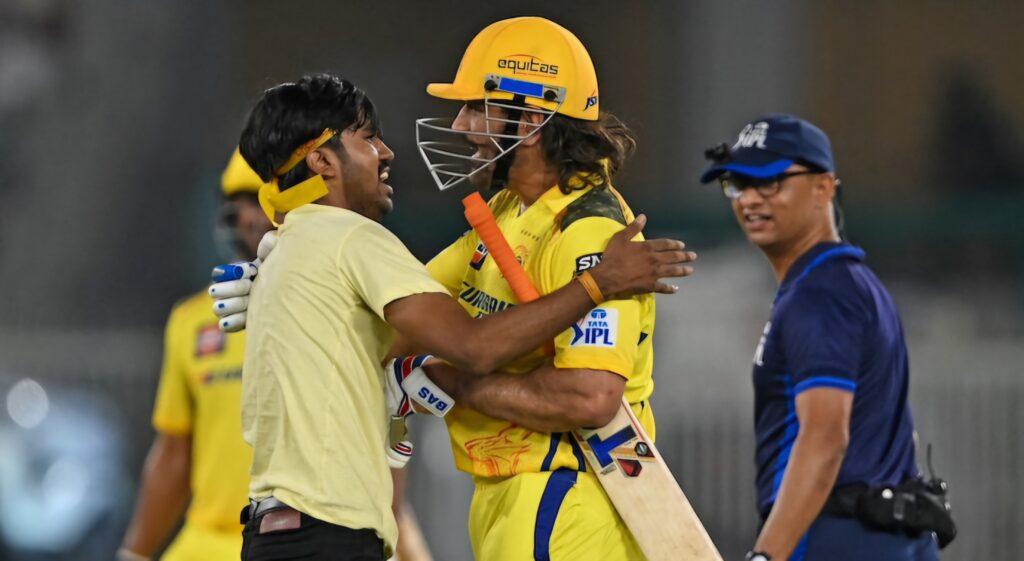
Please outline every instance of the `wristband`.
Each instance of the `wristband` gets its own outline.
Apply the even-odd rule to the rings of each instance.
[[[598,285],[589,271],[585,271],[575,278],[577,279],[585,289],[595,305],[601,305],[605,300],[604,296]]]

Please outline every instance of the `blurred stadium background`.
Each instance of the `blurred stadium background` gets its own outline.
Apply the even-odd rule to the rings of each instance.
[[[894,293],[907,329],[912,363],[912,401],[922,444],[933,442],[935,469],[950,482],[960,537],[942,556],[948,560],[1010,560],[1024,548],[1024,407],[1024,227],[1024,38],[1024,4],[1018,1],[721,2],[589,2],[345,1],[4,0],[0,12],[0,394],[0,560],[109,560],[126,524],[141,462],[152,436],[148,421],[161,354],[162,325],[173,301],[205,285],[210,266],[222,261],[213,231],[218,175],[235,143],[246,112],[263,88],[313,70],[342,73],[370,92],[383,114],[386,139],[399,155],[392,169],[398,209],[386,222],[424,260],[465,229],[457,198],[436,192],[414,148],[414,118],[447,115],[458,108],[427,98],[424,85],[452,78],[466,43],[485,24],[512,15],[545,15],[572,29],[588,47],[598,67],[603,107],[622,116],[640,135],[640,151],[617,183],[634,208],[651,216],[648,234],[677,234],[702,255],[698,272],[676,297],[659,299],[655,407],[660,447],[728,560],[739,559],[754,537],[750,359],[775,290],[768,264],[743,239],[718,191],[697,185],[704,147],[731,138],[745,121],[765,111],[794,112],[817,123],[831,136],[845,190],[848,233]],[[418,456],[413,462],[412,498],[437,560],[469,559],[466,524],[471,482],[453,469],[443,427],[424,418],[417,423]]]

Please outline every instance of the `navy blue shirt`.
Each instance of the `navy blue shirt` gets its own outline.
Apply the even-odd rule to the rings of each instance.
[[[837,487],[855,483],[896,484],[917,474],[913,437],[913,425],[908,402],[909,366],[902,325],[891,297],[875,274],[863,263],[864,251],[848,244],[821,243],[795,261],[778,290],[772,311],[754,358],[755,419],[758,508],[765,517],[776,498],[799,428],[794,399],[802,392],[815,387],[835,388],[853,393],[849,445],[836,482]]]

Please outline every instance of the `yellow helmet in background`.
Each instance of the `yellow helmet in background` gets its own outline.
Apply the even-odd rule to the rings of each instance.
[[[427,86],[427,92],[434,97],[463,101],[484,99],[488,93],[492,99],[510,100],[518,93],[524,93],[528,105],[545,108],[573,118],[596,121],[599,117],[599,97],[596,73],[592,60],[580,40],[568,30],[554,22],[540,17],[517,17],[493,23],[477,34],[465,51],[454,81],[450,84],[432,83]],[[537,95],[530,95],[528,86],[515,93],[509,91],[515,87],[485,89],[489,77],[504,78],[564,90],[564,100],[558,102],[544,89],[536,90]]]
[[[221,176],[221,189],[224,196],[229,197],[241,193],[257,194],[264,183],[256,173],[247,163],[236,148]]]

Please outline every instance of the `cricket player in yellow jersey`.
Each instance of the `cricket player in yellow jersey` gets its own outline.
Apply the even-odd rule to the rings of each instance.
[[[166,561],[214,561],[238,559],[242,540],[237,506],[247,501],[248,471],[252,456],[250,447],[242,440],[240,419],[241,375],[246,336],[241,333],[225,334],[218,329],[218,319],[212,312],[213,300],[205,290],[178,303],[172,311],[165,332],[165,355],[152,421],[157,434],[144,466],[142,486],[135,511],[118,554],[119,561],[146,560],[157,552],[178,524],[187,505],[184,526],[161,558]],[[236,150],[222,176],[223,205],[221,218],[240,256],[255,259],[260,238],[271,228],[255,197],[262,183]]]
[[[457,467],[473,475],[476,488],[471,508],[469,527],[474,554],[479,561],[568,560],[588,559],[623,560],[644,558],[568,431],[582,427],[600,427],[612,420],[624,395],[652,439],[655,434],[655,422],[648,400],[652,392],[654,298],[649,294],[600,304],[575,325],[556,337],[552,349],[539,349],[505,367],[502,372],[485,376],[467,376],[444,364],[429,364],[424,370],[460,404],[446,417]],[[502,187],[489,203],[502,232],[541,295],[556,290],[599,263],[608,241],[634,218],[610,180],[636,145],[628,130],[615,118],[599,111],[597,73],[583,45],[571,32],[549,20],[528,16],[496,22],[479,33],[466,50],[453,84],[429,84],[428,94],[465,103],[449,126],[436,119],[418,120],[418,139],[423,157],[441,190],[467,179],[479,188]],[[432,260],[427,267],[472,316],[486,316],[517,304],[514,293],[475,232],[470,231]],[[467,139],[472,153],[458,152],[457,143],[434,139],[448,132]]]

